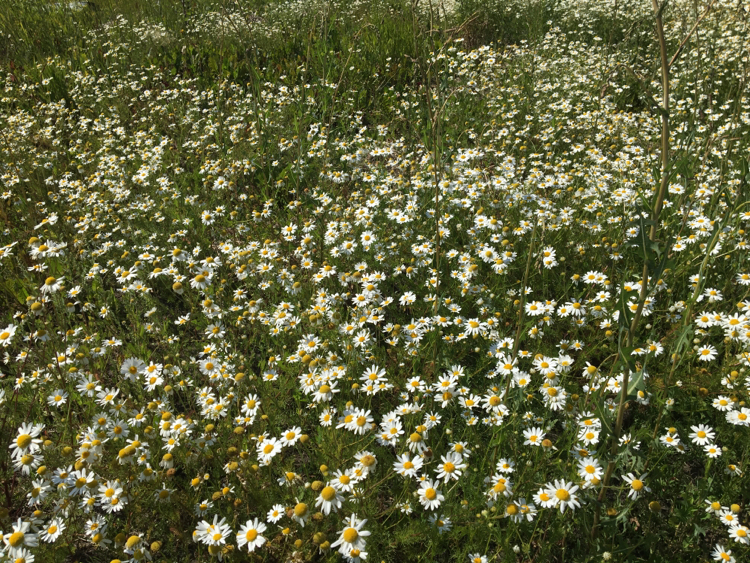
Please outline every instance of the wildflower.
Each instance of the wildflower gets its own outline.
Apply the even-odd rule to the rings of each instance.
[[[50,522],[42,532],[41,537],[42,540],[48,543],[54,543],[65,529],[65,525],[59,517],[55,517]]]
[[[58,389],[52,394],[47,398],[47,403],[51,406],[58,407],[62,407],[66,403],[68,395],[64,390]]]
[[[416,477],[423,464],[423,459],[419,456],[417,456],[412,459],[407,452],[398,456],[396,461],[393,466],[395,471],[399,474],[406,477]]]
[[[742,525],[736,524],[731,527],[729,531],[729,536],[735,541],[742,544],[746,545],[750,543],[750,529]]]
[[[704,447],[704,451],[709,458],[715,458],[721,456],[722,452],[720,448],[712,444],[706,444]]]
[[[249,553],[260,547],[267,541],[265,537],[261,535],[267,528],[266,524],[256,518],[255,519],[247,521],[239,530],[236,537],[238,548],[246,547]]]
[[[26,548],[32,548],[38,546],[38,535],[31,531],[31,522],[25,521],[19,518],[16,522],[12,524],[12,531],[3,537],[3,541],[6,546],[11,557],[20,557],[21,552],[26,550]]]
[[[279,504],[275,504],[269,511],[267,517],[268,521],[273,523],[277,523],[280,519],[284,517],[285,513],[285,509],[283,505]]]
[[[293,509],[292,514],[292,519],[296,521],[300,526],[304,527],[310,515],[308,505],[302,502],[298,502]]]
[[[544,440],[545,434],[540,427],[533,427],[524,431],[523,434],[525,440],[523,445],[540,446]]]
[[[10,447],[12,457],[19,459],[25,454],[33,454],[39,450],[42,440],[38,438],[44,426],[27,423],[23,423],[19,428],[15,441],[11,443]]]
[[[454,452],[452,452],[447,455],[441,456],[441,463],[438,468],[437,480],[443,479],[446,483],[451,480],[458,480],[462,473],[462,471],[466,466],[461,455]]]
[[[621,478],[630,486],[630,490],[628,494],[628,497],[634,500],[638,498],[642,491],[649,492],[652,490],[644,484],[644,480],[647,474],[643,474],[637,479],[633,473],[629,473]]]
[[[300,427],[294,427],[283,432],[281,437],[279,441],[284,446],[292,446],[297,443],[300,438],[302,432]]]
[[[701,347],[697,350],[698,359],[701,361],[710,361],[714,360],[717,356],[717,352],[716,348],[710,345],[705,346]]]
[[[225,544],[227,538],[231,532],[231,528],[227,523],[225,518],[219,520],[219,516],[215,515],[212,524],[204,520],[199,523],[196,529],[197,535],[196,540],[210,546],[220,546]]]
[[[714,560],[724,563],[736,563],[736,561],[732,554],[731,550],[727,550],[720,544],[716,544],[712,552],[712,556]]]
[[[343,497],[336,488],[330,485],[326,485],[321,491],[320,494],[316,500],[316,508],[319,508],[323,514],[328,515],[332,509],[335,513],[341,508]]]
[[[437,485],[428,479],[420,483],[420,488],[418,492],[420,502],[426,509],[431,510],[437,509],[445,498],[440,491],[435,488]]]
[[[576,507],[580,507],[580,503],[576,493],[579,487],[563,480],[557,480],[552,483],[547,485],[546,492],[551,498],[554,507],[559,506],[561,514],[569,507],[573,511]]]
[[[365,538],[371,533],[361,528],[366,524],[367,520],[359,520],[354,513],[345,522],[345,527],[338,540],[331,545],[331,547],[339,547],[338,551],[343,555],[348,556],[359,557],[361,552],[365,549],[366,542]]]
[[[452,526],[452,522],[447,516],[434,514],[428,518],[430,524],[435,525],[440,535],[451,530]]]
[[[62,277],[58,279],[52,276],[46,278],[45,283],[41,286],[40,290],[43,295],[51,294],[55,293],[60,290],[64,278]]]
[[[11,344],[13,337],[18,327],[12,324],[7,325],[0,333],[0,343],[3,347],[7,347]]]
[[[581,478],[587,481],[599,482],[603,475],[603,469],[597,460],[592,457],[586,457],[578,461],[578,473]]]
[[[728,411],[732,410],[732,402],[730,398],[723,395],[720,395],[714,399],[712,405],[715,408],[720,411]]]

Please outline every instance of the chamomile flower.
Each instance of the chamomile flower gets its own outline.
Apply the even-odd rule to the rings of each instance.
[[[256,518],[255,519],[249,520],[241,527],[239,529],[236,536],[237,545],[239,549],[246,548],[248,552],[252,552],[263,545],[267,540],[262,534],[267,528],[266,524]]]
[[[344,528],[341,532],[338,540],[331,544],[331,548],[338,547],[338,550],[341,555],[358,557],[367,544],[365,538],[369,536],[370,532],[362,529],[368,520],[365,519],[361,520],[357,518],[356,514],[352,514],[349,518],[344,521]],[[356,550],[356,554],[351,553]]]
[[[325,485],[316,500],[316,508],[319,508],[323,514],[328,515],[331,511],[336,512],[340,509],[344,498],[337,489],[330,485]]]
[[[643,474],[637,478],[633,473],[629,473],[621,477],[623,480],[629,487],[628,497],[634,500],[636,499],[645,492],[650,492],[651,489],[645,485],[644,480],[648,474]]]
[[[420,503],[428,510],[433,510],[437,509],[445,498],[441,492],[436,488],[438,484],[428,479],[420,483],[420,487],[418,493]]]
[[[572,511],[581,506],[576,491],[578,491],[579,487],[563,480],[557,480],[547,485],[546,491],[553,503],[552,506],[559,507],[561,513],[564,513],[569,507]]]

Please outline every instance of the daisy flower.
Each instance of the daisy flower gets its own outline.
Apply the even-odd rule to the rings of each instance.
[[[48,543],[54,543],[65,529],[65,525],[62,520],[58,517],[52,519],[45,529],[41,532],[41,539]]]
[[[720,448],[713,444],[708,444],[704,446],[704,451],[709,458],[715,458],[721,456],[722,452]]]
[[[420,502],[426,509],[431,510],[437,509],[445,498],[440,491],[436,489],[437,484],[427,478],[425,481],[421,482],[419,491],[418,492]]]
[[[256,518],[248,521],[240,528],[236,536],[238,548],[242,549],[245,546],[250,553],[261,546],[267,541],[265,537],[261,535],[267,528],[266,524]]]
[[[747,545],[750,541],[750,530],[745,526],[737,524],[731,527],[729,531],[729,536],[735,541],[742,544]]]
[[[717,356],[717,350],[714,346],[710,345],[705,346],[701,347],[696,352],[697,356],[700,361],[710,361],[714,360]]]
[[[736,563],[736,561],[732,554],[731,550],[727,550],[720,544],[716,544],[712,552],[712,556],[714,560],[724,563]]]
[[[319,508],[323,514],[328,515],[332,509],[335,513],[341,508],[344,497],[340,494],[338,490],[332,486],[326,485],[321,491],[316,500],[316,508]]]
[[[437,480],[443,479],[446,483],[451,480],[458,480],[462,473],[462,471],[466,466],[461,455],[452,451],[451,453],[441,456],[441,463],[438,467]]]
[[[25,521],[19,518],[16,522],[12,524],[12,531],[3,537],[3,541],[8,548],[10,556],[15,558],[20,556],[19,553],[26,548],[36,547],[38,544],[38,535],[31,530],[31,522]]]
[[[359,557],[366,544],[365,538],[371,533],[361,528],[367,523],[367,519],[359,520],[354,513],[345,521],[345,525],[338,540],[331,545],[332,548],[339,547],[338,551],[343,555],[348,556]]]
[[[563,480],[555,480],[552,484],[548,484],[546,490],[553,502],[553,507],[559,507],[562,514],[568,507],[573,511],[576,507],[580,507],[580,503],[576,493],[579,487]]]
[[[621,478],[630,486],[630,490],[628,494],[628,497],[634,500],[638,498],[643,491],[648,492],[652,490],[644,484],[644,479],[649,474],[645,473],[638,478],[637,479],[633,473],[629,473]]]
[[[298,502],[293,509],[292,518],[294,520],[303,528],[309,518],[310,514],[309,508],[307,504],[300,502]]]
[[[68,395],[64,390],[58,389],[52,394],[47,398],[48,405],[56,407],[62,407],[66,403]]]
[[[400,475],[407,477],[416,477],[424,462],[420,456],[411,457],[407,452],[398,456],[396,461],[393,466],[394,470]]]
[[[259,458],[263,465],[269,465],[273,457],[281,451],[281,444],[276,438],[269,438],[258,443],[257,452]]]
[[[732,402],[730,398],[723,395],[719,395],[718,397],[713,400],[712,406],[720,411],[728,411],[732,410]]]
[[[17,329],[17,326],[10,324],[3,329],[0,333],[0,343],[4,348],[10,345],[13,337]]]
[[[545,432],[543,432],[541,428],[537,427],[533,427],[524,431],[523,434],[525,440],[523,445],[540,446],[545,436]]]
[[[285,509],[283,505],[279,504],[274,504],[267,514],[267,520],[273,523],[277,523],[280,520],[285,516]]]
[[[292,446],[297,443],[300,437],[302,432],[300,427],[293,427],[293,428],[286,430],[282,435],[280,439],[280,443],[284,446]]]
[[[581,478],[587,481],[592,481],[597,482],[603,477],[603,469],[597,460],[593,457],[586,457],[578,461],[578,473]]]
[[[10,444],[9,448],[13,457],[19,459],[25,454],[34,453],[39,451],[42,440],[38,438],[45,425],[37,425],[29,423],[24,423],[18,428],[16,440]]]

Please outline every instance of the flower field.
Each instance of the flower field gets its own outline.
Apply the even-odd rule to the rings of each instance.
[[[750,4],[745,0],[610,0],[302,1],[223,0],[62,2],[8,0],[0,19],[0,562],[298,562],[745,561],[750,555],[750,264],[748,260],[750,213]]]

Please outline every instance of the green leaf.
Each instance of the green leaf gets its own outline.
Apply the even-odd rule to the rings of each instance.
[[[636,390],[645,391],[644,371],[643,369],[638,371],[631,371],[630,377],[628,383],[627,394],[628,396],[635,395]]]

